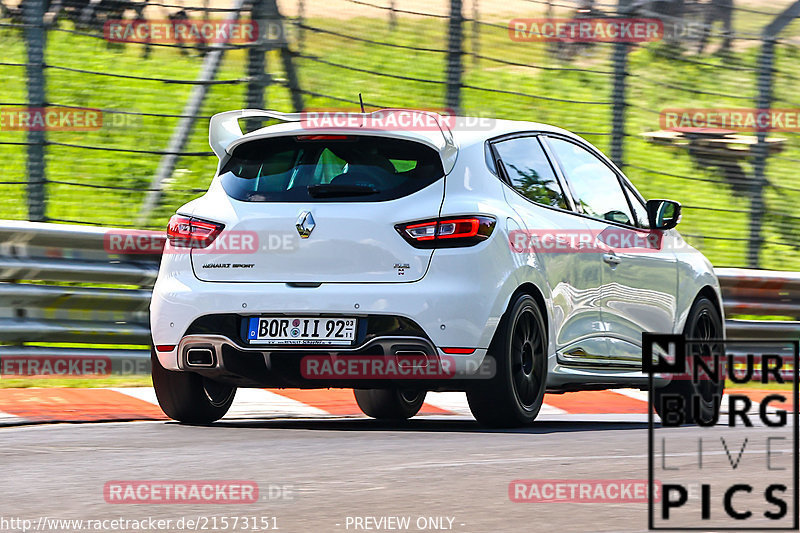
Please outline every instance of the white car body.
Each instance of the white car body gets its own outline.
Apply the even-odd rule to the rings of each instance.
[[[181,253],[168,242],[154,289],[150,308],[152,337],[159,363],[169,371],[203,371],[185,367],[185,350],[195,344],[211,343],[218,352],[224,344],[268,358],[271,347],[249,344],[225,331],[190,332],[190,326],[206,315],[225,315],[245,318],[262,315],[374,317],[381,315],[406,318],[419,326],[437,355],[445,355],[443,348],[458,347],[472,353],[451,354],[462,377],[478,369],[514,294],[527,291],[542,305],[547,327],[547,391],[558,391],[618,387],[647,387],[647,377],[641,370],[641,332],[681,333],[697,295],[706,295],[723,314],[719,285],[709,262],[696,250],[685,244],[675,228],[663,232],[674,246],[652,251],[610,251],[612,263],[601,253],[544,253],[536,249],[516,250],[510,245],[516,232],[530,230],[585,231],[591,234],[626,226],[577,213],[573,197],[567,209],[537,204],[521,195],[500,177],[487,142],[522,135],[540,135],[542,146],[558,138],[575,144],[597,157],[625,183],[629,183],[620,170],[587,141],[562,129],[540,123],[496,120],[487,128],[451,127],[442,119],[437,130],[363,130],[335,127],[307,130],[299,116],[245,109],[214,116],[209,140],[221,163],[207,193],[179,208],[177,214],[225,225],[222,233],[237,231],[258,234],[261,249],[249,255]],[[224,190],[219,172],[237,146],[260,139],[302,135],[310,133],[377,136],[418,142],[438,152],[445,176],[411,195],[387,201],[267,203],[235,200]],[[465,215],[491,216],[497,221],[489,238],[473,246],[430,250],[412,247],[394,228],[398,223]],[[243,134],[235,121],[246,117],[279,118],[283,123]],[[295,227],[303,212],[310,212],[316,225],[308,238],[300,238]],[[275,347],[283,351],[314,352],[314,347]],[[552,160],[561,186],[570,181]],[[448,390],[448,383],[435,383],[431,389]],[[254,265],[234,269],[236,263]],[[322,382],[305,386],[329,386]]]

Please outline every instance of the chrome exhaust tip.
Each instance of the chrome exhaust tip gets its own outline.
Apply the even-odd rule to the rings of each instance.
[[[216,366],[216,355],[213,348],[203,347],[198,347],[194,348],[188,348],[186,352],[186,367],[202,367],[207,368]]]

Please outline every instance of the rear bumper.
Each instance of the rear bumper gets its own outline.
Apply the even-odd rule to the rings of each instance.
[[[347,388],[378,388],[390,386],[437,390],[462,390],[462,380],[490,377],[494,369],[488,366],[479,368],[485,351],[456,356],[440,353],[426,338],[393,336],[376,337],[358,347],[336,352],[290,347],[269,348],[247,345],[224,335],[206,334],[189,334],[182,338],[176,349],[178,369],[195,373],[240,387],[287,387],[310,388],[336,387]]]
[[[187,276],[168,275],[160,276],[154,289],[150,309],[151,331],[154,345],[180,345],[195,320],[206,315],[229,314],[236,316],[251,316],[261,314],[335,315],[363,317],[379,315],[404,317],[417,324],[424,333],[420,335],[431,345],[432,354],[443,355],[440,347],[463,347],[477,349],[472,354],[451,356],[479,366],[502,314],[501,306],[481,292],[482,286],[465,284],[463,279],[427,277],[418,282],[383,284],[323,284],[315,288],[290,286],[280,283],[223,283],[199,281],[191,275]],[[157,353],[163,367],[173,370],[180,370],[178,348]],[[232,346],[246,351],[265,352],[266,348],[247,345],[231,335],[227,335]],[[224,333],[208,331],[203,333]]]

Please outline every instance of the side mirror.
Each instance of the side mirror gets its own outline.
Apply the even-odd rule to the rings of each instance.
[[[666,230],[674,228],[679,222],[681,217],[681,205],[677,202],[660,199],[647,200],[646,206],[649,222],[651,229],[655,229]]]

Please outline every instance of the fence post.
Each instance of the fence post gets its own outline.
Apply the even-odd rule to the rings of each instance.
[[[612,131],[610,152],[611,158],[621,170],[624,165],[625,112],[626,106],[627,64],[629,45],[623,42],[614,43],[612,59],[613,65],[612,106]],[[617,14],[624,17],[627,13],[631,0],[618,0],[618,7]]]
[[[163,192],[164,183],[172,175],[179,158],[179,154],[185,147],[209,90],[210,86],[209,82],[215,79],[223,58],[227,42],[221,42],[210,45],[210,51],[206,53],[201,71],[196,82],[192,87],[189,97],[184,107],[178,124],[173,132],[166,151],[160,161],[155,175],[152,179],[150,187],[145,197],[139,213],[138,224],[145,225],[150,214],[160,202]],[[244,0],[235,0],[232,10],[233,14],[232,19],[237,21],[244,6]]]
[[[769,153],[769,147],[766,141],[768,131],[761,130],[756,132],[757,142],[753,150],[754,155],[753,166],[754,175],[750,189],[750,221],[747,258],[747,263],[750,268],[759,268],[760,260],[760,251],[763,240],[762,233],[763,221],[766,208],[764,200],[763,189],[767,184],[766,175],[766,166]],[[769,110],[772,103],[772,91],[775,42],[779,33],[800,14],[800,1],[797,1],[776,17],[762,32],[762,48],[760,52],[757,76],[757,86],[756,109],[761,110]]]
[[[766,183],[765,174],[769,148],[766,142],[767,131],[761,130],[756,132],[757,142],[753,149],[754,156],[753,163],[753,180],[749,187],[750,197],[750,217],[747,259],[748,268],[759,268],[760,260],[760,250],[762,242],[762,230],[765,207],[763,192],[763,187]],[[757,74],[757,87],[756,108],[760,110],[770,109],[772,93],[772,72],[774,52],[774,37],[765,36],[759,56],[759,62]]]
[[[389,13],[389,26],[390,30],[395,30],[397,26],[397,11],[396,4],[395,0],[390,0]]]
[[[266,10],[269,16],[268,24],[277,26],[278,40],[275,42],[269,42],[270,46],[277,46],[284,71],[286,75],[286,86],[289,90],[292,102],[292,107],[294,112],[301,112],[304,108],[303,96],[295,63],[295,57],[301,53],[295,53],[290,49],[288,29],[289,24],[281,13],[276,0],[263,0],[267,3]],[[302,39],[298,33],[298,50],[302,45]],[[303,24],[301,19],[297,26],[298,30],[302,30]],[[268,31],[267,35],[275,35],[274,31],[270,32]],[[265,83],[269,83],[273,80],[267,78]]]
[[[480,48],[480,23],[479,0],[472,0],[472,12],[471,16],[472,20],[471,44],[472,62],[473,66],[477,66],[479,62]]]
[[[245,107],[252,109],[265,109],[265,90],[269,83],[269,75],[267,71],[266,44],[267,35],[264,31],[269,24],[273,23],[273,17],[267,17],[267,8],[265,0],[257,0],[252,4],[251,19],[264,25],[264,29],[259,28],[259,41],[247,49],[247,73],[249,79],[246,90],[246,100]],[[260,127],[261,120],[246,120],[248,131]]]
[[[296,25],[297,33],[297,41],[298,53],[303,53],[304,49],[305,41],[305,0],[298,0],[297,11]]]
[[[42,108],[46,106],[44,64],[44,54],[46,38],[44,26],[44,0],[26,0],[21,3],[23,12],[24,30],[27,52],[27,72],[28,106],[32,108]],[[31,128],[27,133],[28,148],[27,153],[27,180],[28,220],[33,221],[46,221],[46,193],[45,186],[46,176],[45,157],[46,135],[44,129],[39,130]]]
[[[459,113],[461,104],[460,99],[463,66],[462,62],[463,56],[463,23],[462,0],[450,0],[450,12],[448,30],[448,41],[446,85],[445,107],[448,107],[448,112]]]

